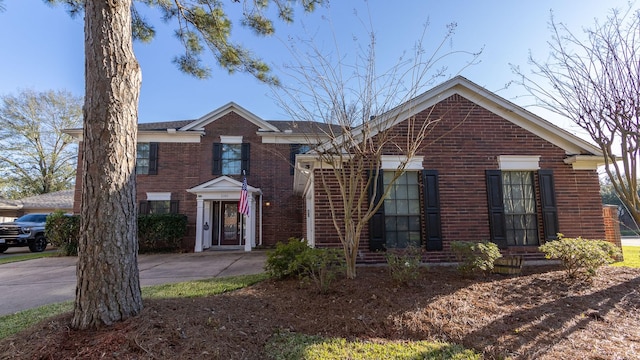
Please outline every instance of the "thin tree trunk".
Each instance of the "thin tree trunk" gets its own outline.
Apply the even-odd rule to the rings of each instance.
[[[87,0],[85,7],[85,65],[86,89],[84,111],[82,196],[81,215],[81,232],[77,270],[77,285],[72,327],[82,329],[106,325],[137,315],[142,309],[137,254],[137,220],[135,176],[138,101],[141,83],[141,72],[132,48],[130,0],[111,1]]]

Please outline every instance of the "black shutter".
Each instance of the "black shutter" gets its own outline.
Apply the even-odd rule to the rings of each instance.
[[[486,170],[486,176],[488,203],[489,218],[491,241],[495,243],[501,248],[507,248],[506,229],[503,200],[503,188],[501,172],[500,170]]]
[[[221,175],[222,171],[222,144],[220,143],[213,143],[213,147],[212,170],[212,175]]]
[[[141,214],[145,215],[149,213],[149,210],[148,201],[140,201],[139,206],[139,214]]]
[[[385,222],[384,203],[379,208],[369,221],[369,249],[372,251],[384,251],[386,242],[385,235]],[[374,205],[380,201],[384,192],[383,170],[380,170],[378,176],[377,181],[374,182],[375,170],[369,171],[370,182],[368,191],[370,202],[375,194]]]
[[[158,143],[150,143],[149,146],[149,167],[148,174],[151,175],[157,175],[158,173]]]
[[[541,203],[542,215],[544,234],[544,239],[547,241],[556,240],[559,230],[557,214],[557,210],[553,174],[553,170],[539,170],[538,174],[539,178],[540,195]]]
[[[179,212],[179,201],[177,200],[171,200],[170,203],[170,207],[169,212],[172,214],[178,214]]]
[[[300,150],[300,144],[290,144],[290,175],[294,175],[295,159],[296,154],[298,154]]]
[[[243,172],[244,170],[244,175],[249,175],[250,145],[249,143],[243,143],[241,149],[241,168]]]
[[[422,175],[424,203],[424,208],[426,224],[426,250],[443,250],[441,227],[441,218],[439,194],[438,183],[438,174],[437,170],[423,170]]]

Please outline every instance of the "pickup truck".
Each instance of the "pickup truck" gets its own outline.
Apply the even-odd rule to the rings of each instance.
[[[48,244],[45,234],[45,227],[47,214],[27,214],[19,218],[12,222],[0,223],[0,253],[4,252],[10,247],[21,247],[28,246],[31,252],[41,252],[45,250]]]

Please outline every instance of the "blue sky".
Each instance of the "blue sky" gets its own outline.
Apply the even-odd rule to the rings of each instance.
[[[566,23],[575,33],[593,25],[595,18],[603,19],[612,7],[625,8],[626,0],[518,1],[460,1],[434,1],[338,0],[308,16],[297,10],[294,24],[276,23],[276,35],[271,38],[257,38],[237,24],[232,32],[234,39],[252,50],[278,71],[289,60],[283,39],[302,33],[303,26],[314,35],[314,41],[321,47],[334,48],[330,45],[334,35],[343,53],[349,53],[353,48],[354,38],[366,42],[366,31],[353,14],[365,19],[370,14],[377,38],[377,60],[382,70],[394,63],[404,51],[410,52],[425,23],[430,22],[427,43],[439,42],[445,32],[446,23],[457,22],[457,31],[450,45],[453,49],[475,51],[484,47],[479,63],[460,72],[468,79],[522,106],[532,105],[532,99],[517,96],[523,94],[523,90],[514,85],[504,90],[505,85],[516,78],[510,69],[509,63],[517,64],[526,70],[529,50],[537,58],[545,60],[549,52],[546,43],[550,36],[548,26],[550,9],[557,20]],[[41,0],[5,0],[5,11],[0,14],[0,95],[14,94],[23,89],[47,90],[52,89],[66,89],[79,96],[84,94],[83,21],[81,17],[72,20],[62,6],[50,7]],[[229,75],[212,63],[213,73],[210,79],[200,80],[181,73],[171,61],[181,51],[180,45],[173,36],[173,28],[161,22],[156,13],[149,11],[146,18],[156,25],[157,37],[151,44],[135,43],[134,48],[144,74],[139,107],[139,122],[190,119],[195,119],[233,100],[264,119],[286,119],[287,115],[272,98],[270,88],[246,74]],[[449,73],[455,76],[460,65],[452,61]],[[557,119],[550,119],[569,130],[576,130]]]

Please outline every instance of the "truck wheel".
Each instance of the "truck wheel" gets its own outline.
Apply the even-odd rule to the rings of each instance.
[[[4,253],[8,248],[8,246],[9,245],[3,244],[1,245],[0,246],[0,253]]]
[[[29,243],[29,248],[31,252],[41,252],[45,250],[47,246],[47,241],[43,235],[37,235],[33,241]]]

